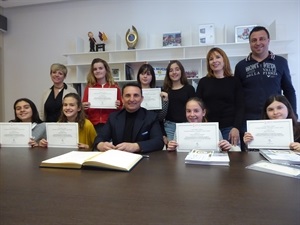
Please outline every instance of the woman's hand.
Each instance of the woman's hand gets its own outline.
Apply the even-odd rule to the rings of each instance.
[[[30,138],[30,139],[28,143],[30,147],[31,145],[32,149],[34,147],[38,147],[39,145],[35,140],[34,138]]]
[[[82,102],[83,108],[85,110],[89,109],[90,107],[90,102]]]
[[[291,147],[289,148],[295,151],[299,151],[300,153],[300,143],[298,142],[292,142],[289,147]]]
[[[42,138],[39,142],[39,146],[42,147],[47,148],[48,144],[47,140],[43,139]]]
[[[176,141],[174,140],[172,140],[168,142],[167,146],[167,150],[170,151],[176,151],[178,145]]]
[[[231,144],[226,140],[221,140],[218,145],[221,150],[224,151],[229,151],[231,148]]]
[[[165,92],[162,91],[160,95],[163,100],[164,101],[168,101],[168,94],[169,93]]]
[[[78,143],[78,148],[81,150],[89,150],[89,145],[81,143]]]
[[[247,144],[248,144],[254,139],[252,135],[250,134],[252,133],[246,132],[245,133],[243,139],[244,143]]]
[[[239,144],[240,140],[239,130],[236,128],[232,128],[229,134],[229,139],[231,144],[235,146]]]
[[[116,100],[115,105],[117,109],[119,108],[121,103],[120,104],[120,100]]]

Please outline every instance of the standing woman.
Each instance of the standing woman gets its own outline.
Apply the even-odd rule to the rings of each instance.
[[[41,114],[41,118],[46,122],[57,122],[61,112],[62,104],[62,100],[65,95],[69,93],[77,93],[77,91],[72,87],[63,82],[64,81],[67,75],[67,69],[64,65],[57,63],[51,65],[50,70],[50,76],[53,83],[53,86],[45,91],[42,100],[42,109],[40,113]]]
[[[206,58],[207,66],[207,75],[199,80],[198,86],[196,92],[196,96],[202,99],[207,107],[207,119],[211,122],[218,122],[223,138],[228,141],[233,145],[238,145],[240,141],[239,132],[243,122],[244,111],[243,94],[242,87],[239,81],[233,77],[228,57],[222,49],[218,48],[212,48],[208,53]]]
[[[169,104],[165,122],[165,132],[166,130],[168,140],[173,140],[176,127],[176,123],[187,122],[185,111],[185,106],[188,99],[195,96],[195,90],[193,86],[189,84],[186,76],[184,68],[180,61],[176,60],[172,60],[168,65],[166,69],[166,75],[164,80],[163,89],[168,94]]]
[[[30,139],[28,144],[32,147],[36,147],[41,139],[46,138],[46,127],[44,122],[40,119],[38,111],[35,104],[30,100],[26,98],[21,98],[17,100],[16,100],[14,104],[14,109],[15,119],[14,119],[8,122],[28,122],[32,123],[32,138]]]
[[[119,86],[115,83],[111,73],[111,70],[108,64],[105,60],[99,58],[95,58],[92,62],[90,68],[87,78],[87,85],[84,91],[83,100],[83,106],[86,114],[88,118],[94,126],[98,134],[100,134],[102,128],[107,121],[110,113],[122,109],[121,92]],[[89,95],[89,88],[117,88],[117,99],[115,103],[116,109],[98,109],[90,108],[90,102],[88,102]]]
[[[155,73],[153,67],[149,64],[143,64],[139,69],[139,70],[137,74],[137,82],[141,85],[142,89],[155,88],[156,88],[156,80]],[[165,143],[166,145],[167,143],[167,135],[164,128],[164,121],[167,113],[168,107],[168,95],[167,93],[162,91],[161,93],[162,105],[162,109],[160,110],[153,110],[158,113],[158,118],[162,131]]]

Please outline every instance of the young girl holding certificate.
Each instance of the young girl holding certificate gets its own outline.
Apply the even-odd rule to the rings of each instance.
[[[14,108],[15,118],[14,120],[10,120],[9,122],[31,122],[32,124],[32,137],[29,141],[29,146],[34,147],[38,146],[38,143],[41,139],[46,137],[46,127],[44,122],[40,119],[38,111],[35,104],[30,100],[26,98],[21,98],[17,100],[16,100],[14,104]]]
[[[96,136],[96,132],[92,123],[87,119],[86,119],[81,100],[79,95],[74,93],[69,93],[63,98],[63,102],[62,111],[60,116],[58,122],[76,122],[78,123],[79,131],[79,139],[78,148],[82,150],[91,150],[94,140]],[[47,147],[48,143],[45,139],[44,139],[40,141],[40,146],[43,147]]]
[[[87,85],[84,91],[83,100],[83,106],[86,114],[88,118],[94,126],[98,134],[101,133],[102,128],[107,121],[110,113],[118,110],[122,109],[121,92],[119,87],[114,81],[112,75],[111,70],[108,64],[105,60],[99,58],[95,58],[92,62],[90,68],[87,78]],[[90,108],[91,105],[89,101],[89,88],[117,88],[117,98],[115,104],[115,109],[108,109]]]
[[[185,73],[185,70],[181,62],[177,60],[172,60],[168,65],[166,69],[166,75],[164,80],[163,89],[168,95],[169,102],[167,116],[166,114],[166,119],[164,124],[167,135],[168,140],[173,140],[175,132],[176,124],[177,123],[187,122],[185,115],[185,106],[188,99],[195,96],[195,90],[193,86],[188,83],[187,77]]]
[[[137,82],[141,85],[142,89],[156,88],[156,79],[154,69],[150,64],[143,64],[139,69],[137,75]],[[158,118],[162,131],[165,144],[167,144],[167,135],[164,128],[164,121],[167,113],[168,107],[168,95],[167,93],[162,91],[160,95],[162,100],[162,109],[160,110],[156,110],[154,111],[158,113]]]
[[[298,121],[297,123],[297,118],[293,110],[291,105],[285,96],[279,95],[273,95],[268,98],[264,105],[262,119],[292,119],[294,136],[294,142],[291,143],[289,147],[293,150],[298,151],[300,151],[300,124]],[[250,132],[245,132],[243,139],[245,143],[245,144],[249,144],[253,139],[253,137]]]
[[[207,122],[207,120],[205,116],[206,114],[206,109],[203,102],[198,98],[197,97],[193,97],[188,100],[186,104],[186,117],[189,123],[196,123]],[[220,134],[220,141],[218,145],[221,150],[224,151],[229,151],[232,147],[230,143],[226,140],[222,140],[223,138],[221,132]],[[178,143],[174,140],[170,140],[167,146],[167,150],[170,151],[174,151],[177,149]]]

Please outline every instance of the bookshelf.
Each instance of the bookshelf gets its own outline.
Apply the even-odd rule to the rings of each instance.
[[[121,87],[124,82],[128,82],[130,80],[136,80],[137,71],[143,63],[148,63],[152,65],[157,73],[158,85],[162,84],[166,68],[170,60],[180,60],[185,68],[190,81],[192,85],[197,86],[198,80],[206,74],[206,55],[209,50],[214,47],[218,47],[224,50],[228,56],[233,70],[237,63],[248,55],[250,51],[249,43],[225,43],[223,44],[204,45],[192,46],[181,46],[157,48],[141,49],[92,52],[83,53],[85,52],[65,54],[67,61],[68,73],[66,82],[75,86],[82,85],[82,90],[86,82],[86,77],[89,70],[90,64],[94,58],[101,58],[107,61],[111,68],[116,81]],[[277,54],[287,58],[288,56],[288,45],[293,41],[287,40],[271,40],[270,45],[270,50]],[[126,75],[126,70],[132,73]]]

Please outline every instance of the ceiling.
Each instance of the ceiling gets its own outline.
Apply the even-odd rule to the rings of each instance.
[[[75,1],[73,0],[0,0],[0,7],[5,8],[20,7],[22,6],[35,5],[49,3],[62,2],[71,1]]]

